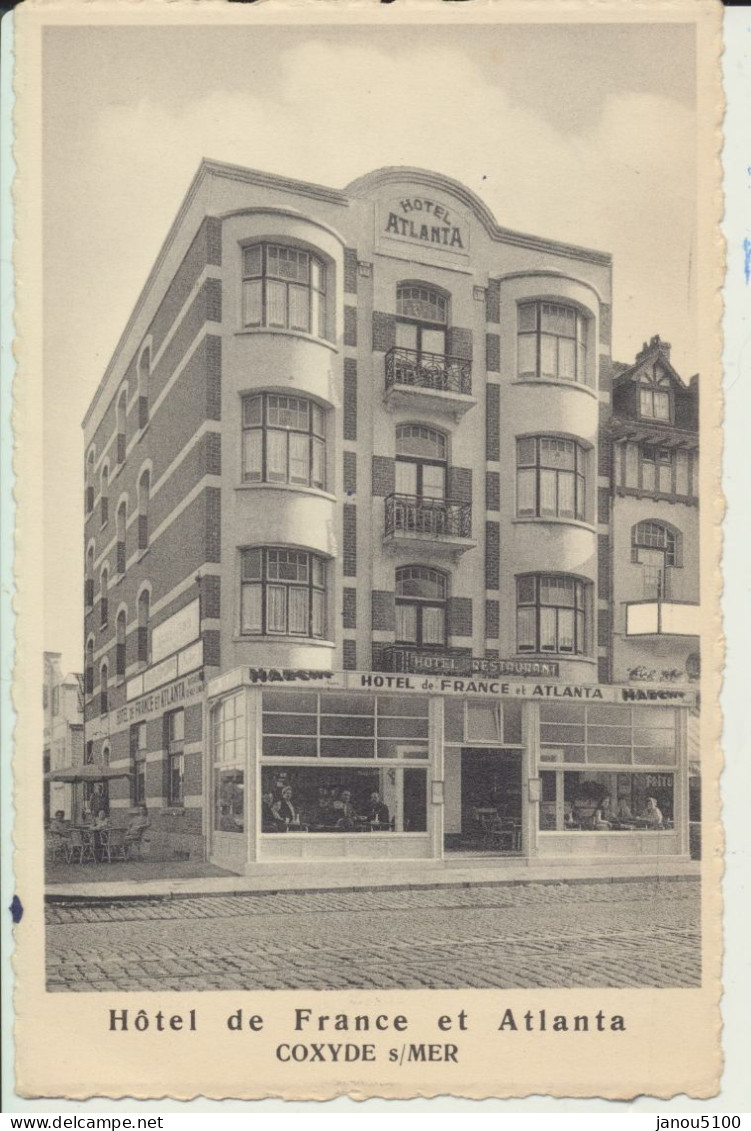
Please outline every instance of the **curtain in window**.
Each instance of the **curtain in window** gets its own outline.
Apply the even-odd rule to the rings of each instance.
[[[289,591],[289,632],[295,634],[308,634],[308,590],[303,588],[291,587]]]
[[[540,500],[539,511],[540,515],[551,516],[555,516],[556,512],[556,472],[548,470],[541,470],[540,475]]]
[[[286,284],[267,279],[266,288],[266,295],[267,313],[266,322],[268,326],[285,328],[287,320],[286,315],[286,301],[287,289]]]
[[[297,433],[289,433],[289,479],[290,483],[307,484],[308,480],[309,440],[307,434]]]
[[[400,641],[409,642],[416,642],[417,638],[417,622],[416,609],[414,606],[397,604],[396,609],[396,639]]]
[[[519,608],[517,616],[517,646],[519,651],[532,651],[536,650],[535,628],[535,608]]]
[[[572,473],[564,472],[558,473],[558,517],[564,517],[571,518],[575,517],[575,478]]]
[[[244,478],[252,481],[260,481],[262,477],[262,434],[260,430],[245,431],[244,436]]]
[[[541,367],[541,376],[557,377],[557,339],[549,335],[542,334],[540,339]]]
[[[523,469],[518,472],[517,486],[518,490],[517,508],[519,516],[534,516],[536,512],[536,471],[532,469]]]
[[[537,340],[535,334],[521,334],[518,339],[518,371],[520,376],[526,376],[535,375],[537,366],[536,359],[536,346]]]
[[[309,291],[304,287],[289,285],[289,328],[309,332],[310,328]]]
[[[268,632],[282,633],[286,632],[285,604],[286,600],[286,586],[268,585],[266,589],[267,619],[266,627]]]
[[[540,608],[540,646],[541,650],[556,651],[556,610],[551,608]]]
[[[243,321],[246,326],[259,326],[262,322],[262,284],[260,279],[243,282]]]
[[[422,635],[423,643],[427,645],[439,645],[444,643],[445,636],[444,629],[444,611],[442,608],[430,607],[425,607],[422,611]]]
[[[267,464],[267,479],[271,482],[285,482],[287,477],[286,456],[286,433],[269,430],[267,434],[267,450],[266,454]]]
[[[312,619],[311,632],[314,637],[323,637],[324,633],[325,618],[324,613],[324,596],[323,592],[316,590],[312,590]]]

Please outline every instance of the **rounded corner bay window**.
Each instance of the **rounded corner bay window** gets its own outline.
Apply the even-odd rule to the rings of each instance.
[[[534,574],[517,577],[517,652],[522,653],[549,653],[583,655],[588,653],[588,626],[589,584],[569,575]]]
[[[242,404],[243,428],[243,481],[247,483],[266,483],[313,487],[325,490],[326,477],[325,472],[326,457],[325,413],[322,407],[308,398],[270,393],[260,393],[244,397]]]
[[[274,635],[320,638],[325,637],[326,621],[325,614],[326,564],[324,559],[315,554],[303,551],[269,547],[260,547],[241,551],[241,634]]]
[[[586,487],[587,451],[582,445],[573,440],[552,436],[530,436],[517,439],[517,517],[558,518],[586,521]]]
[[[262,738],[263,767],[262,772],[261,827],[263,833],[393,833],[426,832],[427,817],[428,701],[424,696],[339,693],[291,692],[276,689],[263,691]]]
[[[309,333],[321,338],[326,338],[326,268],[322,259],[308,251],[295,247],[263,242],[251,244],[242,249],[243,296],[242,301],[243,326],[250,328],[278,328]]]
[[[546,378],[592,385],[594,380],[588,375],[587,356],[588,318],[576,307],[547,301],[531,301],[518,304],[518,360],[517,373],[520,378]]]

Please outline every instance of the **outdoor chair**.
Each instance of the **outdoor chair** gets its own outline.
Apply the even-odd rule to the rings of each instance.
[[[125,828],[113,828],[100,830],[100,839],[101,861],[111,863],[113,859],[125,861],[128,856],[128,850],[125,839]]]
[[[48,833],[46,837],[45,845],[47,856],[50,862],[54,863],[63,858],[67,860],[70,839],[67,835],[60,833]]]
[[[127,830],[123,830],[123,842],[125,854],[124,860],[134,855],[140,856],[144,839],[144,835],[146,830],[145,827],[137,830],[128,836]]]
[[[74,862],[83,863],[88,860],[95,861],[94,842],[93,833],[89,830],[71,829],[70,840],[67,851],[67,860],[69,863]]]

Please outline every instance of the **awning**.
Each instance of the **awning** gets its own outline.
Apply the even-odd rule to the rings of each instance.
[[[82,766],[52,770],[44,775],[44,781],[57,782],[101,781],[133,776],[131,771],[119,768],[94,764],[87,764]]]

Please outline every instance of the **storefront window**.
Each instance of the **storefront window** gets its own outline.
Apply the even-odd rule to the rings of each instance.
[[[395,766],[374,768],[313,766],[295,767],[264,766],[262,774],[261,828],[263,833],[326,833],[425,832],[427,828],[427,773],[425,769],[404,768]]]
[[[541,762],[581,763],[607,765],[676,765],[676,733],[675,710],[671,708],[587,704],[581,703],[559,704],[540,704]]]
[[[298,693],[292,696],[288,692],[264,691],[263,696],[263,753],[265,757],[305,758],[388,759],[426,759],[428,755],[428,698],[414,696]]]
[[[214,828],[219,832],[242,833],[245,829],[244,809],[246,740],[244,694],[241,692],[226,698],[212,708],[211,717],[211,745],[214,773]]]
[[[674,828],[674,773],[652,772],[637,772],[552,771],[547,769],[541,772],[540,830],[545,831],[655,831]]]

